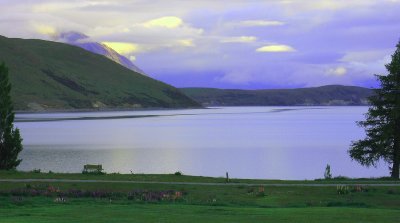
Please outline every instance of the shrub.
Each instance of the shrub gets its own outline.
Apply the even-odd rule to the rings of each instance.
[[[164,191],[158,191],[138,190],[134,190],[128,193],[128,200],[144,201],[148,202],[167,201],[174,201],[182,199],[184,193],[183,193],[179,191],[170,190]]]
[[[341,175],[335,177],[332,179],[337,180],[348,180],[351,178],[344,176],[339,176]]]
[[[183,175],[181,171],[178,171],[173,174],[177,176],[182,176]]]
[[[368,192],[368,188],[366,186],[358,185],[353,185],[351,188],[351,192]]]
[[[113,192],[102,190],[93,190],[71,189],[64,191],[50,185],[32,185],[28,184],[23,188],[19,188],[8,191],[0,191],[0,195],[4,196],[23,197],[45,196],[50,197],[55,197],[56,199],[55,202],[65,202],[66,198],[98,198],[102,199],[107,198],[111,200],[111,198],[126,198],[129,200],[150,202],[169,201],[177,201],[182,200],[185,195],[187,195],[187,191],[182,191],[170,190],[160,191],[142,190],[140,189],[131,191],[127,193],[125,192]],[[63,201],[56,198],[64,199]]]
[[[107,174],[105,172],[101,171],[89,171],[83,170],[82,173],[83,174],[98,175],[102,175]]]
[[[265,195],[265,188],[263,186],[259,186],[261,187],[258,187],[258,190],[256,194],[257,197],[264,197]]]
[[[340,195],[344,195],[349,193],[349,187],[345,185],[338,185],[337,188],[337,193]]]
[[[34,169],[30,172],[35,173],[41,173],[41,169]]]

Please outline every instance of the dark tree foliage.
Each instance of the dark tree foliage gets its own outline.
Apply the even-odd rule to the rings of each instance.
[[[18,166],[22,159],[18,159],[18,155],[22,149],[22,139],[20,135],[19,130],[13,126],[14,119],[14,115],[12,103],[10,93],[11,89],[11,85],[8,78],[8,69],[3,62],[0,66],[0,169],[6,169],[4,170],[14,169]]]
[[[366,134],[366,138],[365,139],[353,142],[349,151],[351,158],[366,166],[376,166],[377,162],[382,159],[392,165],[391,170],[391,177],[398,179],[399,177],[400,149],[400,42],[398,42],[396,50],[392,56],[392,61],[385,66],[389,73],[388,75],[376,75],[381,85],[369,99],[371,105],[366,116],[366,120],[357,123],[361,126],[365,128]]]

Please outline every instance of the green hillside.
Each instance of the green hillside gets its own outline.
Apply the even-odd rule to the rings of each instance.
[[[12,86],[12,96],[16,110],[39,110],[72,109],[118,108],[158,107],[162,108],[197,107],[200,105],[175,88],[162,82],[150,78],[132,71],[110,60],[103,56],[92,53],[77,47],[55,42],[39,40],[7,38],[0,36],[0,62],[5,62],[9,69]]]
[[[210,88],[183,88],[180,90],[201,104],[208,106],[255,106],[282,105],[286,106],[293,105],[367,105],[367,100],[365,99],[373,93],[371,89],[352,86],[330,85],[326,86],[310,88],[286,89],[253,90],[220,89]]]

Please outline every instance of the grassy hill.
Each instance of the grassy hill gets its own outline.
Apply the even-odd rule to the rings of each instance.
[[[40,40],[8,38],[0,36],[0,62],[5,62],[9,69],[12,86],[12,97],[16,110],[39,110],[72,109],[117,108],[158,107],[165,108],[188,107],[199,107],[197,103],[172,86],[137,73],[122,66],[110,60],[103,56],[92,53],[80,48],[61,43]]]
[[[310,88],[288,89],[251,90],[222,89],[208,88],[183,88],[180,90],[201,104],[208,106],[256,106],[279,105],[360,105],[367,105],[367,100],[365,99],[373,93],[371,89],[352,86],[330,85],[326,86]]]

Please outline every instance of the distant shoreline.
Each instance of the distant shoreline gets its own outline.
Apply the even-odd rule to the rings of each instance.
[[[151,111],[172,110],[179,110],[200,109],[210,109],[207,107],[186,107],[184,108],[111,108],[91,109],[59,109],[39,110],[16,110],[15,113],[18,114],[31,114],[29,113],[35,114],[39,114],[44,113],[42,114],[51,113],[70,113],[91,112],[108,112],[129,111]]]
[[[360,104],[358,105],[237,105],[239,106],[225,105],[205,106],[200,108],[196,107],[190,108],[120,108],[98,109],[55,109],[38,111],[34,110],[16,110],[15,113],[18,114],[41,114],[64,113],[74,113],[89,112],[93,113],[98,112],[117,112],[122,111],[120,112],[129,111],[127,112],[134,111],[167,111],[184,110],[215,109],[219,109],[225,107],[233,108],[236,107],[366,107],[370,105]]]

